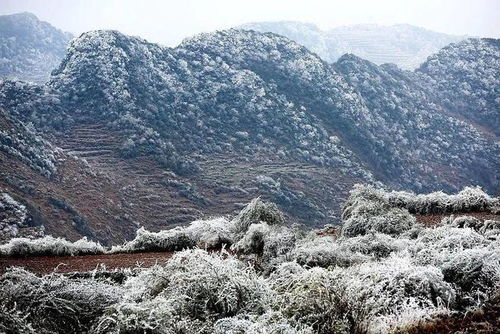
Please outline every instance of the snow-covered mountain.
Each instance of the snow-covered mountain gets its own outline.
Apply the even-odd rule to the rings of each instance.
[[[240,26],[239,28],[265,32],[271,32],[285,36],[305,46],[328,62],[334,62],[345,53],[350,53],[380,65],[384,63],[393,63],[404,69],[410,70],[416,68],[425,61],[428,56],[436,52],[443,47],[451,43],[463,40],[464,36],[455,36],[436,32],[406,24],[386,26],[371,24],[365,24],[337,27],[330,30],[321,30],[313,24],[289,21],[282,22],[265,22],[251,23]]]
[[[500,75],[500,39],[469,39],[459,43],[449,45],[430,57],[417,71],[431,78],[430,85],[434,91],[439,93],[439,97],[445,107],[450,111],[492,132],[497,136],[500,136],[500,85],[499,81]]]
[[[72,37],[71,34],[63,32],[46,22],[41,21],[34,15],[30,13],[17,13],[19,14],[5,15],[0,16],[0,78],[7,78],[24,80],[39,83],[45,82],[48,78],[51,72],[60,62],[64,56],[67,44]]]
[[[95,31],[86,33],[71,41],[65,57],[44,86],[7,80],[0,84],[0,106],[19,121],[32,124],[68,154],[86,158],[94,171],[105,173],[109,178],[93,182],[88,173],[79,184],[90,192],[102,189],[98,196],[114,198],[106,212],[110,214],[117,210],[110,222],[114,229],[130,231],[135,224],[144,224],[151,228],[193,220],[214,208],[222,208],[233,213],[243,203],[258,195],[276,202],[289,217],[306,224],[315,225],[338,221],[340,205],[354,183],[383,183],[392,188],[419,190],[455,190],[467,185],[479,185],[491,192],[499,191],[499,151],[492,138],[471,122],[460,119],[445,106],[431,77],[425,73],[404,71],[392,65],[380,66],[352,55],[343,56],[337,63],[329,64],[303,46],[276,34],[231,29],[192,37],[175,48],[167,48],[113,31]],[[103,241],[120,234],[103,232],[99,227],[103,218],[81,192],[67,192],[67,181],[60,184],[57,192],[70,200],[48,203],[72,203],[71,218],[87,217],[85,226]],[[495,48],[476,53],[476,61],[487,66],[495,66],[488,60]],[[19,197],[28,196],[7,182],[3,184]],[[60,174],[72,169],[59,167]],[[76,179],[62,176],[62,180]]]

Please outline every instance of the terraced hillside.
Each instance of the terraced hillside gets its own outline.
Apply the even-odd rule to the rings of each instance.
[[[299,22],[260,22],[245,24],[238,28],[247,29],[263,32],[270,32],[285,36],[305,46],[317,54],[326,61],[331,63],[336,62],[343,54],[350,53],[379,65],[386,63],[393,63],[406,70],[413,70],[425,61],[427,57],[435,53],[440,49],[451,43],[458,42],[467,37],[461,36],[456,36],[444,34],[405,24],[386,26],[371,24],[363,24],[347,26],[342,26],[327,30],[322,30],[312,24],[307,24]]]

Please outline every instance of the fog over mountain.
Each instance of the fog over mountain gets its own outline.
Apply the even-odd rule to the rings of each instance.
[[[39,83],[47,81],[51,71],[59,64],[64,55],[67,44],[72,37],[71,33],[66,33],[54,27],[48,23],[41,21],[34,15],[30,13],[21,13],[17,14],[0,16],[0,78],[6,78],[17,79]]]
[[[403,69],[410,70],[414,69],[424,62],[426,58],[448,44],[460,41],[466,38],[465,36],[457,36],[434,32],[426,29],[406,24],[387,26],[371,24],[362,24],[338,27],[328,30],[321,30],[313,24],[289,21],[287,22],[260,22],[244,24],[239,28],[254,30],[262,32],[271,32],[285,36],[305,46],[328,62],[334,62],[345,53],[351,53],[377,64],[394,63]]]

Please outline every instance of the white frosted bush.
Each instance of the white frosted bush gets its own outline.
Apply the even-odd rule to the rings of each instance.
[[[228,318],[219,319],[215,324],[215,334],[239,334],[243,333],[248,334],[266,334],[270,333],[275,334],[310,334],[314,333],[312,328],[302,324],[298,324],[290,318],[286,318],[279,312],[274,312],[270,311],[261,315],[239,316]]]
[[[105,248],[98,243],[89,240],[85,237],[75,242],[71,242],[62,238],[55,238],[51,236],[47,236],[38,239],[18,238],[11,239],[7,244],[0,245],[0,256],[39,256],[43,255],[54,256],[70,256],[77,255],[100,254],[105,253]]]
[[[440,316],[445,316],[449,314],[450,310],[443,306],[441,307],[423,307],[415,300],[411,300],[406,304],[402,305],[399,309],[397,313],[386,314],[373,317],[371,320],[360,326],[361,328],[360,332],[366,332],[372,334],[401,333],[405,333],[409,329],[413,328],[418,325],[428,322],[431,322]]]
[[[97,318],[103,314],[106,307],[118,301],[123,292],[121,287],[108,280],[95,279],[91,278],[81,279],[77,278],[73,279],[60,274],[53,274],[40,277],[21,268],[12,268],[0,277],[0,298],[2,305],[20,310],[27,315],[26,321],[31,323],[35,329],[42,329],[46,331],[70,333],[85,332]]]
[[[240,212],[233,220],[234,225],[236,233],[245,233],[252,224],[257,224],[261,222],[265,222],[270,225],[278,225],[283,224],[284,220],[283,215],[274,203],[268,203],[264,202],[259,198],[255,198],[244,208]]]
[[[97,332],[112,332],[116,333],[127,330],[142,331],[150,329],[158,329],[158,333],[175,333],[179,326],[192,332],[209,333],[213,330],[213,323],[220,318],[235,316],[239,314],[259,314],[264,313],[270,300],[271,292],[263,278],[259,277],[254,270],[227,253],[210,254],[202,250],[196,249],[176,253],[163,268],[158,266],[145,270],[137,276],[129,278],[123,285],[128,291],[121,303],[114,305],[107,316],[103,317],[95,327]]]
[[[253,254],[259,256],[262,269],[267,272],[271,271],[278,265],[283,262],[288,261],[291,257],[291,253],[295,247],[296,241],[299,236],[300,232],[296,230],[288,228],[284,226],[268,225],[267,223],[251,224],[247,231],[236,244],[230,248],[239,254]]]
[[[111,253],[127,253],[153,251],[177,251],[189,248],[193,248],[196,244],[196,241],[192,238],[191,234],[187,232],[185,228],[179,227],[158,232],[150,232],[141,227],[136,233],[136,237],[132,240],[120,246],[115,246],[111,249]]]
[[[352,237],[366,234],[370,232],[378,232],[393,235],[399,235],[409,230],[415,226],[416,220],[406,209],[402,208],[391,207],[387,202],[384,192],[375,189],[371,187],[357,185],[353,189],[349,198],[345,203],[342,216],[343,222],[341,232],[343,236]]]
[[[284,263],[283,267],[279,267],[270,277],[269,281],[277,296],[274,300],[274,307],[278,309],[287,317],[292,318],[303,324],[313,327],[316,333],[330,333],[344,330],[349,327],[342,315],[344,305],[340,299],[330,273],[326,270],[322,268],[316,267],[306,270],[301,270],[297,268],[293,268],[293,264]]]
[[[492,220],[481,220],[474,217],[468,216],[464,216],[456,217],[450,216],[452,217],[444,218],[442,222],[449,225],[454,227],[465,228],[471,228],[480,233],[490,238],[498,238],[500,235],[500,221]]]
[[[489,211],[495,213],[500,205],[499,199],[490,196],[482,191],[480,187],[466,187],[457,194],[447,194],[440,191],[427,194],[415,194],[411,192],[401,191],[385,191],[366,185],[355,185],[345,206],[344,210],[344,214],[349,214],[353,207],[362,202],[371,201],[386,204],[392,207],[406,208],[412,213],[418,213],[422,214],[437,213],[467,212],[474,211]]]
[[[490,242],[482,235],[469,228],[456,228],[445,225],[439,227],[426,229],[422,230],[419,235],[410,246],[409,249],[414,255],[414,262],[423,265],[431,264],[438,267],[443,263],[454,253],[459,252],[465,249],[479,248],[487,246]]]
[[[168,334],[189,333],[203,333],[204,323],[199,320],[182,317],[177,311],[173,302],[161,296],[151,300],[146,300],[140,303],[128,302],[124,302],[118,303],[109,307],[105,315],[100,318],[93,327],[90,332],[91,334],[148,333]]]
[[[309,240],[302,241],[294,251],[294,257],[298,263],[311,267],[316,266],[324,267],[335,266],[346,267],[365,262],[375,260],[389,256],[391,253],[403,250],[410,241],[406,239],[397,239],[385,234],[375,233],[371,233],[366,235],[350,238],[317,237]]]
[[[223,245],[232,245],[234,237],[232,230],[232,226],[231,222],[224,218],[216,218],[209,220],[198,220],[191,223],[185,229],[186,233],[190,235],[193,240],[195,240],[199,247],[204,248],[215,248],[220,247]]]
[[[15,307],[8,307],[4,304],[0,304],[0,333],[12,333],[15,329],[15,333],[22,334],[36,334],[35,330],[27,320],[28,316],[19,310]]]
[[[445,280],[454,284],[460,289],[462,303],[466,305],[473,305],[487,300],[491,293],[500,289],[500,252],[493,250],[489,250],[486,248],[468,249],[452,254],[441,266]]]
[[[299,263],[311,267],[317,266],[321,267],[338,266],[344,267],[368,261],[372,259],[369,255],[350,251],[342,246],[338,241],[331,237],[325,236],[327,237],[317,237],[310,240],[306,240],[298,244],[297,248],[293,251],[294,259]]]
[[[346,316],[355,327],[359,330],[371,328],[380,321],[380,317],[393,317],[407,310],[409,306],[416,312],[432,313],[436,311],[441,312],[445,307],[452,306],[455,301],[455,292],[451,285],[443,280],[443,275],[439,269],[431,266],[414,266],[408,257],[393,256],[381,262],[370,262],[344,269],[335,269],[332,273],[335,285],[341,293],[341,300],[347,301]]]
[[[246,254],[262,254],[264,249],[264,244],[268,234],[270,233],[271,229],[269,225],[265,223],[261,223],[257,224],[253,224],[248,227],[245,233],[239,241],[231,247],[233,250],[239,253]]]
[[[363,235],[370,232],[377,232],[392,235],[399,235],[411,229],[416,224],[416,218],[409,214],[407,210],[396,208],[391,208],[377,215],[373,215],[372,213],[365,213],[358,215],[352,215],[351,217],[344,221],[341,232],[343,236],[352,237],[359,235]]]
[[[350,238],[342,238],[337,241],[341,244],[341,248],[347,252],[358,253],[371,256],[376,259],[384,258],[387,257],[394,252],[400,251],[406,248],[411,241],[407,239],[395,238],[383,233],[371,233],[366,235]]]
[[[417,195],[413,193],[392,191],[387,193],[387,200],[389,204],[407,208],[410,212],[423,214],[434,213],[468,212],[471,211],[491,211],[500,204],[498,198],[492,198],[478,187],[466,187],[457,194],[446,194],[442,192],[435,192],[428,194],[419,194]]]

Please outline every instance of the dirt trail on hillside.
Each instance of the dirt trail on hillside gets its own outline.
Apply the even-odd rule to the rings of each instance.
[[[18,266],[39,274],[48,274],[55,271],[60,273],[79,272],[94,270],[97,266],[104,265],[109,269],[128,268],[132,268],[137,266],[146,267],[150,267],[157,263],[161,264],[173,256],[173,252],[149,252],[145,253],[119,254],[88,255],[76,256],[47,256],[25,257],[18,257],[0,258],[0,275],[4,273],[9,266]]]

